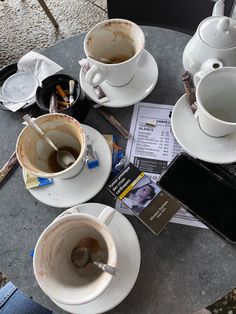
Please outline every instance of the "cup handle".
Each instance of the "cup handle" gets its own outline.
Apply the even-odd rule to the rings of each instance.
[[[208,73],[204,71],[200,71],[196,73],[193,78],[194,83],[195,87],[197,86],[200,81],[200,80]]]
[[[197,109],[194,114],[194,118],[197,119],[198,119],[198,114],[199,116],[198,111],[198,107],[197,105]]]
[[[104,224],[108,225],[111,221],[115,213],[115,209],[109,206],[106,206],[98,217],[98,219],[102,221]]]
[[[86,74],[85,78],[88,84],[93,85],[91,86],[96,86],[102,83],[107,77],[108,73],[104,70],[100,68],[96,65],[93,65],[88,71]]]

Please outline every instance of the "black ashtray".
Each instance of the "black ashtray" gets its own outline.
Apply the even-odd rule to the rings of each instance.
[[[50,76],[43,80],[40,87],[37,88],[36,93],[36,102],[43,114],[49,113],[50,99],[53,93],[57,93],[56,85],[59,85],[63,91],[69,91],[69,81],[72,80],[75,82],[74,94],[73,95],[74,99],[73,103],[68,106],[69,107],[64,107],[58,106],[59,108],[58,112],[61,113],[67,114],[74,117],[79,121],[83,121],[86,117],[88,113],[90,107],[88,103],[82,99],[82,95],[81,88],[76,78],[73,77],[67,74],[57,74]],[[57,95],[57,100],[63,102],[63,100],[60,95]]]
[[[0,70],[0,86],[1,88],[3,84],[9,77],[17,72],[17,63],[13,63],[11,64],[6,66],[1,69]],[[5,107],[3,103],[0,100],[0,107],[1,109],[9,111],[9,109]]]

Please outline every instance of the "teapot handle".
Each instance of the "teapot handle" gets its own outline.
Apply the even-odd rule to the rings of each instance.
[[[222,0],[218,0],[215,4],[213,8],[212,16],[224,16],[224,1]]]

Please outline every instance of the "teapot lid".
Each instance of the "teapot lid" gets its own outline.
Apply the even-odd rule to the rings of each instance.
[[[214,48],[223,49],[228,49],[233,47],[236,46],[236,23],[233,19],[223,16],[214,16],[216,17],[211,17],[204,20],[199,26],[199,34],[201,39],[208,45]]]

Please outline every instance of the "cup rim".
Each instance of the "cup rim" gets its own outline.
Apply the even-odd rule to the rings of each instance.
[[[129,62],[141,54],[145,46],[145,36],[143,31],[139,25],[129,20],[120,18],[111,18],[113,19],[108,19],[100,22],[98,23],[93,27],[89,30],[85,37],[84,42],[83,44],[85,53],[87,58],[93,62],[93,63],[98,64],[101,66],[111,67],[115,67],[125,64]],[[142,44],[138,51],[130,58],[129,59],[122,62],[113,64],[105,63],[102,62],[91,58],[89,55],[88,50],[86,45],[88,41],[89,36],[91,35],[93,31],[100,27],[102,25],[108,22],[113,22],[111,21],[115,21],[119,22],[119,21],[123,22],[127,22],[135,26],[139,30],[142,37]]]
[[[74,118],[66,114],[60,113],[50,113],[39,116],[35,119],[36,123],[39,120],[47,118],[49,116],[61,116],[61,120],[63,118],[65,118],[74,122],[73,123],[78,125],[81,131],[82,137],[85,145],[81,146],[81,150],[79,155],[75,162],[69,167],[61,171],[57,172],[43,172],[45,171],[39,172],[27,169],[24,165],[21,159],[19,151],[19,143],[23,134],[26,132],[27,128],[31,128],[32,127],[28,125],[24,128],[23,129],[18,136],[16,144],[16,155],[19,162],[22,168],[39,177],[49,177],[51,178],[60,176],[65,174],[70,170],[77,166],[78,163],[81,162],[84,157],[85,152],[86,148],[86,139],[85,132],[80,123]]]
[[[97,223],[101,224],[105,228],[107,233],[108,233],[113,244],[113,250],[115,263],[114,267],[117,267],[117,250],[115,241],[111,232],[108,226],[98,219],[98,218],[88,214],[80,213],[73,213],[57,218],[50,223],[43,231],[39,237],[36,243],[34,251],[33,262],[33,269],[36,280],[38,284],[45,294],[57,302],[68,305],[75,305],[84,304],[90,302],[95,299],[104,292],[110,283],[113,277],[109,274],[104,271],[103,276],[107,276],[103,286],[100,290],[97,289],[94,291],[86,298],[81,302],[64,299],[58,299],[57,295],[52,290],[48,289],[46,285],[45,286],[41,283],[38,275],[37,274],[36,266],[37,252],[39,245],[44,238],[51,229],[53,227],[60,225],[60,222],[74,219],[79,220],[77,219],[86,218],[92,220]]]
[[[216,122],[220,122],[221,124],[229,126],[233,126],[236,125],[236,120],[235,122],[231,122],[219,119],[209,113],[205,108],[202,103],[201,97],[199,94],[199,88],[204,84],[204,80],[213,75],[217,72],[228,72],[226,71],[235,72],[236,75],[236,68],[234,67],[222,67],[211,71],[204,76],[199,82],[197,85],[196,90],[196,95],[197,105],[203,112],[208,118]]]

